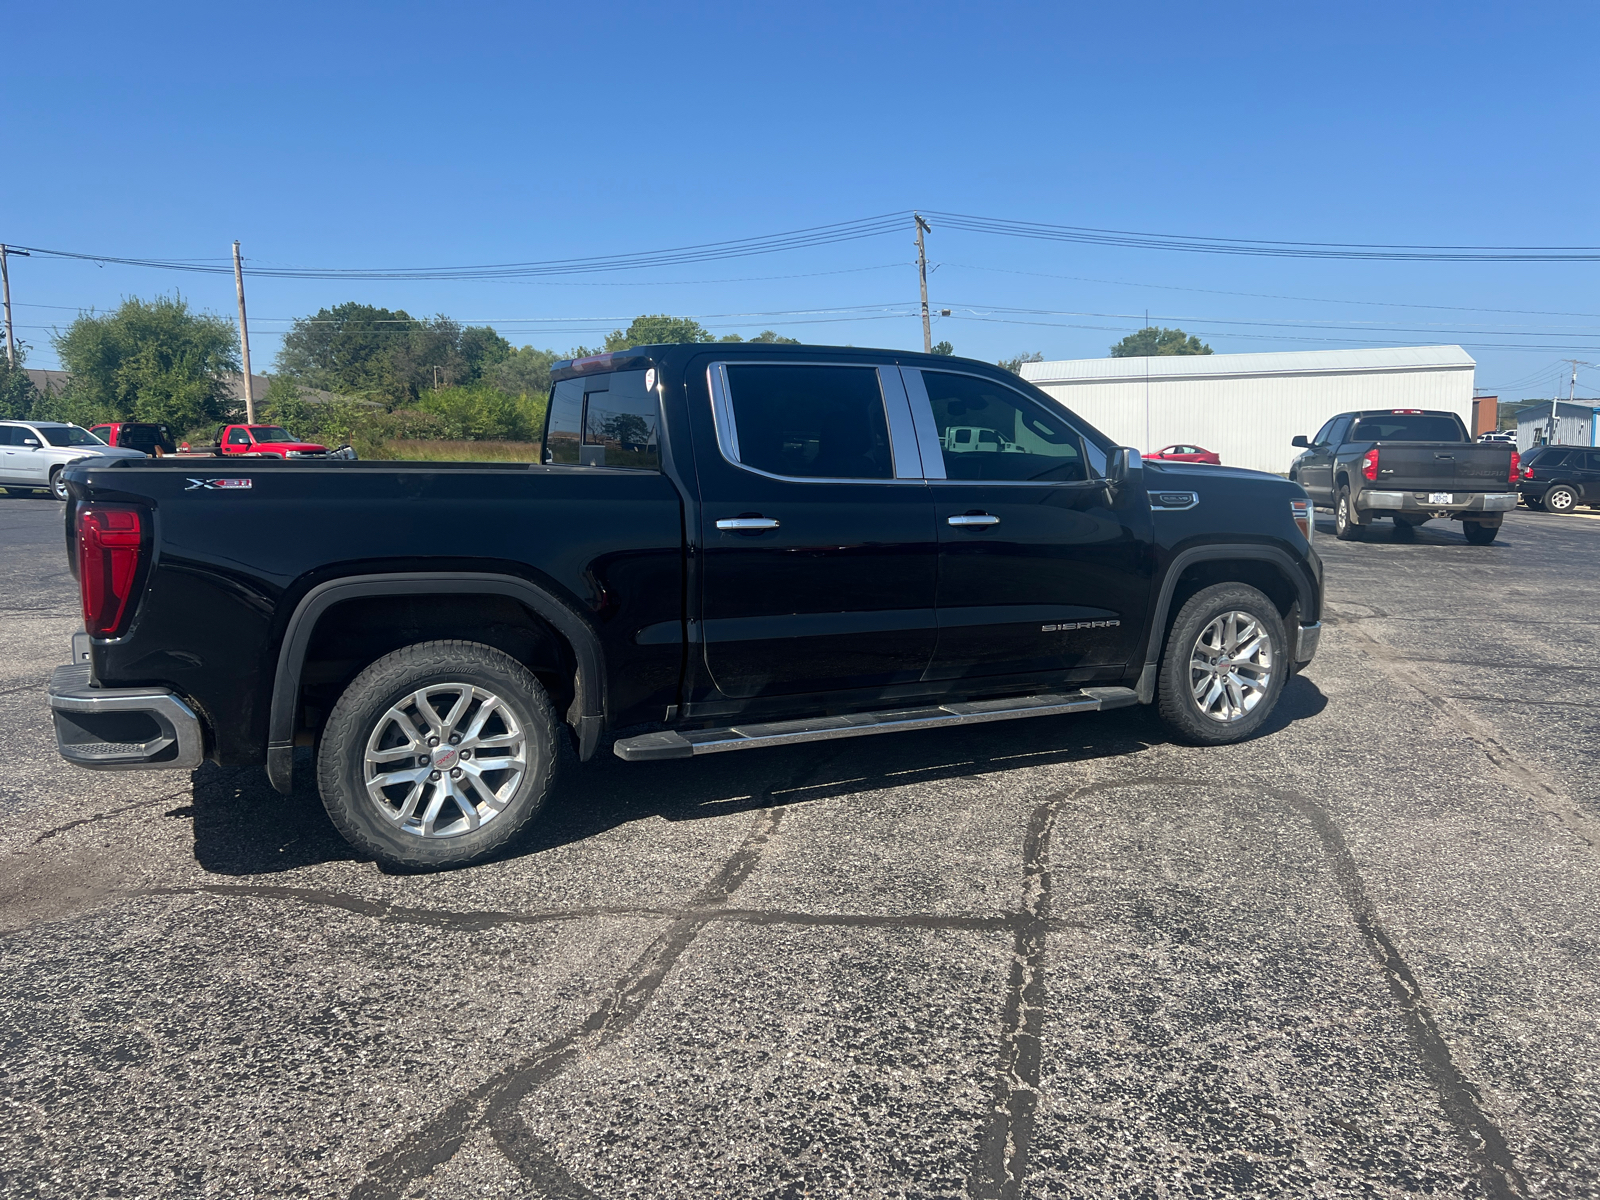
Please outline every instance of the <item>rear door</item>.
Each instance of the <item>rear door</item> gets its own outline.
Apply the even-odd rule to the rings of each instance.
[[[1600,502],[1600,450],[1584,450],[1576,453],[1574,457],[1577,461],[1577,468],[1574,472],[1581,490],[1581,499],[1586,503]]]
[[[921,430],[939,545],[938,641],[929,679],[1057,676],[1076,669],[1125,665],[1142,642],[1153,569],[1151,515],[1143,500],[1112,509],[1102,478],[1104,451],[1084,438],[1060,410],[991,377],[966,372],[904,368],[914,418]],[[981,427],[991,434],[970,443],[952,441],[949,429]]]
[[[719,693],[732,698],[857,691],[918,682],[932,659],[936,633],[934,610],[937,552],[932,506],[898,369],[864,361],[717,359],[696,359],[687,376],[701,503],[701,639],[704,664]]]

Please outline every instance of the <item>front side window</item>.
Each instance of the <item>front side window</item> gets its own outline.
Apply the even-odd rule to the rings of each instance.
[[[1089,479],[1081,437],[1065,420],[1001,384],[973,376],[923,370],[922,375],[939,437],[946,477],[953,480],[1002,481],[1079,482]]]
[[[659,471],[659,409],[655,392],[645,387],[646,370],[632,370],[577,377],[557,382],[552,390],[545,439],[545,462],[555,464],[597,466]]]
[[[246,445],[250,444],[250,438],[248,433],[242,428],[236,428],[228,434],[227,442],[231,445]]]
[[[774,475],[816,479],[892,479],[895,473],[882,391],[876,367],[805,365],[729,365],[725,368],[740,463]]]
[[[87,430],[75,425],[53,427],[47,426],[41,427],[40,432],[48,444],[58,447],[91,446],[104,445],[101,441]]]

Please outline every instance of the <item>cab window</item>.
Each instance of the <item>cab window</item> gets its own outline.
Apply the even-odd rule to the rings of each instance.
[[[888,427],[877,368],[855,366],[731,364],[725,368],[740,463],[774,475],[811,479],[889,479],[895,476]]]
[[[250,445],[250,440],[249,434],[242,428],[235,428],[227,434],[227,444],[232,445]]]
[[[544,456],[546,463],[658,471],[660,467],[659,408],[655,391],[646,389],[646,370],[612,372],[563,380],[553,387],[548,408]]]
[[[946,477],[953,480],[996,481],[1077,482],[1089,479],[1081,437],[1065,420],[1004,385],[975,376],[925,370],[921,372],[940,441]]]

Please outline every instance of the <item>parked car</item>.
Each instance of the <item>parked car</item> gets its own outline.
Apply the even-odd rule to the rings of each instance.
[[[1600,449],[1554,445],[1533,447],[1522,461],[1518,490],[1524,503],[1530,508],[1561,513],[1570,512],[1579,505],[1600,505]]]
[[[1319,638],[1323,580],[1305,491],[1278,476],[1192,464],[1144,463],[1027,383],[992,365],[934,355],[751,344],[650,346],[555,364],[544,433],[545,465],[240,460],[212,473],[183,458],[69,468],[67,536],[77,565],[87,627],[49,687],[60,753],[72,763],[103,769],[263,764],[277,789],[291,790],[297,746],[313,747],[322,799],[350,843],[387,863],[436,868],[478,860],[514,839],[545,806],[569,757],[587,761],[606,740],[629,762],[1152,703],[1180,739],[1231,744],[1262,729],[1292,672],[1312,658]],[[951,427],[994,430],[971,451],[947,447]]]
[[[177,452],[177,445],[166,424],[145,422],[112,422],[91,427],[89,431],[109,445],[134,449],[151,456],[158,457]]]
[[[1485,545],[1494,541],[1506,511],[1516,506],[1519,462],[1515,448],[1504,444],[1473,444],[1460,417],[1449,411],[1390,409],[1342,413],[1330,419],[1314,437],[1296,436],[1291,444],[1304,450],[1291,466],[1290,478],[1300,483],[1315,504],[1334,508],[1336,537],[1345,541],[1359,536],[1361,528],[1382,517],[1391,517],[1397,537],[1408,537],[1431,517],[1461,521],[1463,534],[1473,544]]]
[[[330,456],[328,448],[319,444],[300,441],[281,426],[253,424],[229,424],[218,427],[214,443],[208,446],[194,447],[192,452],[223,457],[272,457],[284,459],[315,458],[326,458]]]
[[[1483,443],[1504,443],[1515,444],[1517,440],[1516,431],[1491,431],[1479,435],[1476,442]]]
[[[1160,451],[1144,456],[1149,459],[1221,465],[1220,456],[1216,453],[1195,445],[1175,444],[1164,448]]]
[[[67,491],[61,477],[66,465],[88,457],[104,459],[145,459],[145,455],[138,450],[110,446],[87,430],[70,423],[33,421],[0,421],[0,487],[49,488],[56,499],[67,500]]]

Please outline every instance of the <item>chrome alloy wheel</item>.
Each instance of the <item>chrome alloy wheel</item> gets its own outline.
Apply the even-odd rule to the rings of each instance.
[[[493,820],[512,800],[527,771],[525,735],[514,714],[498,696],[469,683],[429,684],[397,702],[380,717],[365,746],[363,776],[366,792],[382,816],[398,829],[422,838],[447,838],[472,831]]]
[[[1192,648],[1190,662],[1190,681],[1194,699],[1201,712],[1210,719],[1226,724],[1244,719],[1267,694],[1272,682],[1273,650],[1271,638],[1265,626],[1249,613],[1235,610],[1218,615],[1203,628]]]

